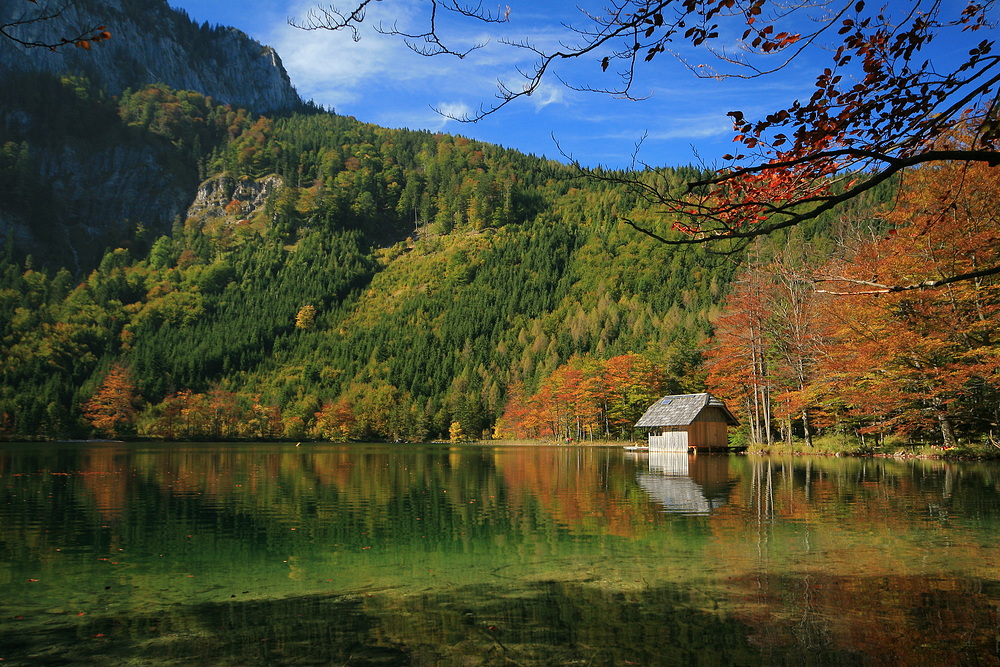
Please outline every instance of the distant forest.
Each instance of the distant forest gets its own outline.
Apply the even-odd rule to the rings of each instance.
[[[92,126],[89,139],[72,138],[77,152],[98,144],[155,143],[179,181],[201,182],[193,206],[161,235],[138,219],[93,270],[76,274],[71,264],[19,255],[8,237],[0,255],[0,436],[5,438],[146,437],[173,439],[333,439],[411,441],[498,438],[634,439],[633,425],[651,401],[664,394],[710,390],[725,398],[745,423],[739,437],[759,443],[832,431],[926,439],[949,446],[959,439],[988,439],[998,420],[998,290],[995,280],[969,281],[938,290],[866,295],[863,282],[916,281],[943,265],[958,270],[999,251],[993,169],[969,169],[962,215],[976,217],[977,225],[951,226],[934,209],[935,191],[953,181],[946,169],[922,171],[902,185],[731,256],[711,247],[669,248],[616,222],[622,214],[656,226],[656,211],[621,186],[582,177],[570,166],[452,135],[386,129],[324,111],[270,118],[215,103],[201,94],[154,85],[110,98],[79,77],[54,78],[16,101],[23,114]],[[42,229],[62,212],[32,155],[39,142],[71,141],[0,125],[0,206]],[[665,172],[680,183],[700,174],[692,166]],[[886,201],[897,202],[893,213],[879,214]],[[814,282],[817,275],[837,277],[840,282]]]

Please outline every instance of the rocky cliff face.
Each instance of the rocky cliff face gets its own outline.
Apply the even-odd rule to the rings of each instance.
[[[196,175],[191,169],[178,169],[172,151],[162,142],[146,139],[124,142],[107,140],[109,132],[106,120],[68,112],[62,119],[60,139],[22,143],[29,148],[26,164],[14,189],[24,192],[17,202],[7,195],[0,209],[0,245],[10,236],[19,255],[31,254],[37,262],[53,267],[65,267],[82,274],[97,265],[106,248],[125,245],[142,236],[168,233],[173,222],[183,219],[187,206],[193,197]],[[25,113],[6,113],[0,101],[0,143],[9,148],[8,139],[33,138],[47,131],[48,124]]]
[[[11,206],[11,197],[0,197],[0,246],[10,238],[18,255],[32,254],[36,261],[53,267],[64,266],[82,274],[95,267],[105,249],[170,232],[171,224],[183,219],[198,194],[195,157],[180,154],[154,137],[123,137],[120,132],[97,136],[116,120],[95,118],[78,99],[47,95],[42,76],[80,73],[112,95],[158,82],[178,90],[193,90],[212,97],[216,102],[263,113],[297,110],[304,107],[276,53],[233,28],[200,26],[162,0],[73,0],[58,18],[17,28],[18,39],[58,42],[60,36],[75,36],[81,30],[105,24],[113,34],[112,39],[87,50],[68,46],[52,51],[40,48],[28,49],[0,37],[0,148],[27,145],[30,195]],[[0,25],[35,16],[46,1],[0,0]],[[44,101],[45,119],[20,108],[15,98],[33,96]],[[64,0],[51,0],[48,6],[61,6]]]
[[[58,17],[47,21],[31,23],[13,30],[19,39],[53,41],[77,28],[106,25],[113,35],[112,39],[94,46],[90,51],[65,46],[53,52],[45,49],[26,49],[10,40],[0,39],[0,73],[44,71],[60,74],[68,71],[83,73],[115,95],[126,88],[159,82],[181,90],[194,90],[213,97],[216,101],[263,113],[298,109],[303,103],[292,86],[277,53],[234,28],[212,28],[195,24],[183,13],[169,7],[165,0],[76,0]],[[37,5],[21,0],[0,1],[0,23],[5,24],[38,15]]]

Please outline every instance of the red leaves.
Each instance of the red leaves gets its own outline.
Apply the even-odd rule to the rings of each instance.
[[[779,49],[798,42],[801,38],[801,34],[795,33],[781,32],[776,35],[775,39]]]
[[[666,209],[673,229],[697,236],[691,243],[721,237],[751,238],[755,232],[790,226],[874,186],[927,153],[935,141],[953,128],[967,123],[977,143],[969,148],[987,162],[1000,144],[1000,124],[992,110],[996,64],[992,40],[981,41],[955,62],[935,62],[928,46],[937,42],[959,43],[961,31],[987,26],[993,2],[947,3],[918,0],[900,5],[887,2],[868,10],[864,0],[839,0],[829,7],[834,22],[812,32],[798,32],[806,23],[793,14],[807,5],[784,5],[772,0],[680,0],[676,15],[656,15],[649,4],[624,2],[637,10],[633,24],[613,23],[614,27],[632,27],[628,40],[637,35],[660,41],[642,45],[650,59],[671,35],[683,36],[695,46],[714,36],[721,24],[741,35],[746,46],[763,56],[787,49],[789,60],[797,57],[800,49],[829,48],[830,61],[817,72],[812,89],[791,104],[751,119],[739,110],[727,113],[733,123],[733,141],[742,146],[722,158],[739,164],[693,184],[687,195],[655,191],[649,198]],[[721,62],[731,65],[747,64],[747,69],[718,75],[750,78],[765,77],[784,68],[773,59],[759,62],[730,58],[719,52]],[[848,173],[865,174],[849,183],[847,198],[830,188],[832,178]],[[611,56],[601,61],[603,71],[609,68]]]
[[[742,35],[741,40],[745,42],[751,34],[755,34],[754,39],[750,41],[750,46],[755,49],[759,49],[762,53],[771,53],[779,51],[801,40],[801,34],[784,31],[774,34],[775,28],[774,24],[765,24],[764,28],[756,29],[754,26],[756,19],[753,15],[747,15],[747,21],[748,27]]]

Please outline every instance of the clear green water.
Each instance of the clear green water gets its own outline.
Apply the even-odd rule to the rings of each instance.
[[[777,459],[713,456],[671,459],[607,448],[285,444],[49,444],[0,446],[0,657],[5,665],[1000,665],[1000,467],[996,464],[813,458]]]

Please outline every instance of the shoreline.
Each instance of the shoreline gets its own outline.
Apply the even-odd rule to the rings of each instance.
[[[488,440],[405,442],[377,442],[302,440],[297,443],[287,439],[259,440],[183,440],[169,441],[155,438],[93,439],[58,439],[32,438],[0,438],[0,445],[63,444],[98,445],[129,444],[218,444],[237,445],[241,444],[338,445],[351,445],[370,444],[406,447],[428,445],[462,447],[468,446],[495,447],[619,448],[625,450],[633,447],[632,453],[644,453],[645,441],[613,441],[605,440],[560,442],[549,440],[512,439]],[[804,443],[796,442],[790,448],[785,442],[766,448],[741,448],[733,446],[727,451],[710,452],[716,454],[752,455],[761,457],[804,456],[875,458],[900,460],[911,459],[966,461],[989,461],[1000,460],[1000,447],[984,445],[967,445],[946,449],[937,445],[896,445],[879,448],[863,447],[858,443],[825,443],[808,448]]]

